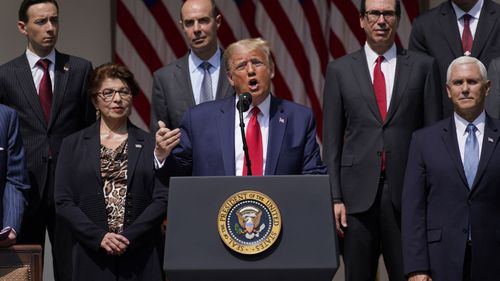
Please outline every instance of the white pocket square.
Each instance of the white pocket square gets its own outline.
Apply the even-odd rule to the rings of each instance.
[[[0,147],[0,151],[3,151],[5,149],[2,147]]]

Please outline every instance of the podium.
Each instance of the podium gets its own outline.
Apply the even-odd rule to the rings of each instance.
[[[220,281],[229,280],[248,281],[262,280],[313,281],[331,281],[339,265],[337,248],[337,244],[328,177],[324,175],[297,175],[293,176],[236,177],[183,177],[171,178],[170,184],[164,267],[169,281],[200,280],[206,281],[215,280]],[[222,206],[233,194],[247,190],[260,192],[271,198],[279,209],[281,216],[281,228],[279,236],[271,247],[260,253],[247,255],[236,252],[225,244],[219,235],[218,224],[220,219],[219,212]]]

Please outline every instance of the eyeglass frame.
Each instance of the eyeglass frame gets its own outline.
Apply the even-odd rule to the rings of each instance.
[[[112,102],[113,98],[114,98],[116,93],[118,93],[121,99],[128,100],[132,97],[132,93],[130,89],[128,88],[114,89],[110,88],[106,88],[101,91],[96,92],[96,95],[101,97],[104,101],[108,103]],[[111,92],[107,94],[112,94],[109,96],[107,98],[103,92],[105,91],[111,91]]]
[[[377,22],[382,14],[384,21],[389,22],[395,21],[394,20],[395,18],[399,16],[400,15],[397,15],[396,11],[391,10],[387,11],[371,10],[369,10],[364,12],[364,17],[366,17],[368,21],[368,22],[373,23]],[[372,18],[372,19],[369,17],[373,17],[376,16],[376,18]]]

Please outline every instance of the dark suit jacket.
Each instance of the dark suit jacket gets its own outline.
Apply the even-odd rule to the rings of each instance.
[[[431,57],[398,48],[397,62],[392,97],[388,110],[386,120],[382,121],[378,109],[368,68],[364,49],[331,62],[327,69],[323,103],[324,107],[324,160],[328,166],[333,199],[342,199],[349,214],[359,213],[367,210],[375,200],[379,184],[382,150],[386,153],[386,175],[394,206],[399,210],[404,173],[411,134],[414,130],[438,121],[441,117],[441,100],[438,84],[437,66]]]
[[[62,217],[72,230],[77,242],[73,249],[73,280],[115,280],[113,276],[129,276],[130,280],[162,280],[162,237],[160,229],[161,220],[165,217],[167,204],[167,188],[156,180],[153,164],[154,137],[130,124],[128,130],[128,154],[127,193],[123,235],[131,242],[125,254],[119,257],[108,256],[99,246],[104,236],[108,231],[108,225],[105,199],[103,193],[103,181],[101,176],[100,155],[100,135],[99,121],[93,125],[66,138],[62,144],[60,157],[56,168],[55,197],[57,214]]]
[[[486,110],[489,115],[495,118],[500,118],[500,57],[491,61],[488,70],[488,78],[491,82],[491,86],[490,93],[486,98],[485,105]]]
[[[82,129],[95,120],[95,111],[87,96],[86,87],[88,74],[93,70],[90,61],[60,53],[56,51],[56,59],[53,97],[50,121],[46,124],[27,58],[25,53],[0,67],[0,102],[14,108],[19,116],[21,133],[25,149],[30,181],[32,188],[31,192],[37,192],[41,199],[44,193],[48,171],[48,159],[57,160],[60,145],[63,138],[68,135]],[[53,199],[53,186],[48,186],[49,201]]]
[[[163,168],[164,172],[168,175],[219,176],[235,176],[235,170],[235,96],[220,100],[201,104],[188,110],[181,126],[181,142],[173,151]],[[318,145],[316,141],[316,132],[313,114],[309,108],[271,96],[268,144],[265,175],[318,174],[326,173],[326,169],[321,162]]]
[[[427,54],[433,57],[437,60],[439,66],[441,79],[441,84],[443,95],[443,115],[448,118],[453,112],[453,107],[446,94],[446,72],[450,63],[456,58],[464,55],[459,31],[456,16],[450,1],[444,1],[443,3],[418,17],[413,24],[412,30],[409,43],[409,49],[419,51]],[[500,56],[500,5],[490,0],[485,0],[482,8],[473,43],[471,56],[478,58],[487,67],[492,59]]]
[[[181,124],[183,116],[187,109],[196,105],[191,83],[189,69],[189,53],[181,58],[156,71],[153,76],[153,86],[152,101],[153,109],[151,123],[151,127],[155,132],[158,126],[156,121],[160,120],[164,121],[168,128],[178,128]],[[216,95],[216,99],[227,97],[233,95],[234,91],[230,85],[226,75],[226,69],[221,60],[221,66],[219,72],[219,77]]]
[[[472,251],[472,280],[490,281],[498,280],[500,273],[500,193],[500,148],[498,144],[500,136],[500,121],[487,116],[480,160],[478,169],[472,190],[469,190],[458,146],[454,118],[448,118],[428,128],[415,132],[412,139],[404,186],[402,217],[402,233],[405,273],[420,271],[426,271],[431,273],[433,280],[462,280],[463,266],[469,223],[471,227]]]
[[[20,232],[21,222],[24,210],[26,204],[24,194],[30,187],[28,183],[28,178],[21,137],[19,131],[19,127],[17,115],[14,110],[0,104],[0,230],[7,226],[14,228],[18,234]]]

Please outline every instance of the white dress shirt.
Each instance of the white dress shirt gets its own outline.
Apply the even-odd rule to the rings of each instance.
[[[461,159],[463,164],[464,158],[465,144],[468,134],[466,130],[467,124],[471,123],[460,116],[455,112],[454,115],[454,119],[456,128],[456,132]],[[479,152],[479,156],[481,155],[483,139],[484,134],[485,122],[485,113],[484,111],[472,122],[477,128],[476,132],[476,136],[478,141]]]
[[[204,75],[204,69],[200,66],[204,61],[198,57],[197,57],[195,53],[191,51],[188,57],[190,78],[194,97],[196,105],[200,103],[200,99],[202,82]],[[211,78],[213,98],[215,99],[216,95],[219,77],[220,68],[221,64],[221,52],[219,47],[214,54],[208,61],[211,65],[209,70]]]
[[[471,15],[471,19],[469,20],[469,24],[473,40],[475,37],[475,35],[481,11],[484,1],[485,0],[478,0],[476,3],[467,14]],[[467,13],[466,12],[462,10],[453,2],[451,2],[457,18],[457,23],[459,30],[460,34],[460,38],[461,38],[463,33],[464,27],[463,15]]]
[[[381,69],[384,75],[386,87],[386,96],[387,106],[386,110],[388,111],[390,104],[392,96],[395,75],[397,58],[397,49],[394,43],[391,48],[384,54],[383,53],[384,59],[381,64]],[[371,49],[367,43],[366,43],[364,47],[366,57],[369,71],[372,83],[373,85],[374,73],[374,68],[376,64],[377,59],[379,55]]]
[[[265,171],[267,155],[267,151],[269,131],[269,120],[270,110],[271,94],[269,94],[265,100],[258,105],[260,112],[257,118],[261,129],[262,140],[263,150],[263,175],[265,175]],[[243,149],[243,145],[240,126],[239,125],[239,114],[238,110],[235,110],[235,125],[234,129],[235,133],[235,175],[242,176],[243,171],[244,159],[245,158]],[[253,105],[251,105],[248,111],[243,113],[243,117],[245,125],[245,133],[248,126],[247,126],[252,114]]]
[[[28,49],[27,48],[26,54],[30,68],[33,78],[37,93],[38,95],[39,90],[39,86],[43,76],[44,72],[43,68],[35,64],[41,59],[46,59],[50,60],[49,70],[50,78],[51,78],[52,92],[54,92],[54,86],[55,56],[55,52],[54,48],[46,57],[40,57]]]

